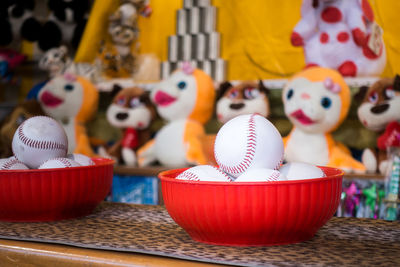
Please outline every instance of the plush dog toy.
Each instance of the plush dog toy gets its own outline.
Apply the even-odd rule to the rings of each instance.
[[[91,156],[95,155],[90,144],[89,137],[87,136],[85,123],[89,121],[96,113],[98,108],[99,93],[93,84],[84,78],[69,73],[65,73],[50,80],[40,91],[38,95],[38,99],[45,113],[49,116],[60,122],[66,131],[68,139],[68,153],[77,153]]]
[[[268,95],[269,91],[263,84],[261,80],[257,83],[250,81],[240,83],[234,86],[229,82],[227,81],[221,84],[218,91],[216,107],[217,120],[223,123],[239,115],[257,113],[265,117],[269,115],[270,112]]]
[[[397,75],[393,78],[383,78],[377,81],[369,87],[361,87],[360,90],[356,96],[357,99],[362,101],[357,111],[360,122],[368,129],[380,134],[377,143],[378,149],[374,149],[368,148],[363,151],[362,160],[368,171],[386,173],[388,165],[387,154],[387,148],[394,146],[399,146],[400,120],[400,76]]]
[[[282,96],[284,105],[284,110],[286,115],[294,126],[289,135],[284,138],[285,150],[285,160],[289,162],[304,162],[316,165],[336,167],[344,169],[348,171],[364,171],[365,167],[359,162],[352,158],[350,151],[344,145],[337,142],[332,137],[331,132],[337,128],[346,117],[350,106],[350,90],[342,77],[337,71],[325,68],[317,67],[311,67],[297,74],[285,85]]]
[[[149,92],[141,88],[137,87],[123,88],[116,86],[113,92],[115,95],[111,104],[107,109],[106,115],[109,123],[116,128],[124,129],[123,138],[106,150],[106,156],[110,156],[119,162],[126,165],[135,166],[137,163],[136,150],[152,138],[152,133],[149,127],[156,117],[156,113],[154,105],[151,102],[149,96]]]
[[[36,116],[45,115],[39,103],[35,100],[26,100],[17,105],[11,112],[11,113],[4,118],[0,124],[0,157],[4,158],[12,156],[13,154],[11,147],[13,137],[15,132],[21,123],[30,118]]]
[[[301,11],[302,18],[297,24],[291,36],[291,43],[295,46],[304,46],[306,65],[317,65],[322,67],[326,67],[338,70],[344,76],[379,76],[382,72],[386,63],[386,54],[380,27],[374,21],[374,14],[367,0],[303,0]]]
[[[139,149],[138,154],[139,166],[147,166],[157,161],[163,165],[171,167],[186,166],[190,164],[206,164],[213,160],[207,157],[206,149],[203,144],[206,137],[204,125],[211,117],[213,113],[213,108],[215,101],[215,91],[211,77],[201,70],[192,68],[189,63],[184,63],[181,69],[176,70],[172,75],[155,86],[151,93],[151,100],[156,106],[159,116],[166,121],[166,125],[161,128],[156,134],[154,138]]]

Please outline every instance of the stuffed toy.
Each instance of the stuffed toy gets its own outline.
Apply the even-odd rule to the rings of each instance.
[[[122,139],[118,141],[106,150],[105,153],[101,152],[100,155],[113,158],[118,162],[130,166],[137,166],[137,159],[136,152],[139,147],[143,145],[152,138],[152,132],[149,128],[156,117],[156,113],[154,105],[150,102],[149,92],[139,87],[132,87],[121,89],[123,87],[115,86],[112,94],[116,94],[115,95],[111,104],[107,109],[106,116],[109,123],[115,127],[124,130]]]
[[[342,122],[346,117],[349,110],[351,98],[350,91],[343,78],[337,71],[326,68],[316,67],[310,67],[292,77],[283,89],[282,97],[283,101],[285,114],[294,126],[288,136],[284,137],[285,153],[285,160],[289,162],[303,162],[323,166],[328,166],[341,168],[347,171],[365,171],[364,165],[353,158],[348,148],[334,140],[331,134]]]
[[[3,82],[7,83],[12,82],[13,76],[13,70],[18,66],[23,63],[26,59],[26,56],[15,51],[11,49],[4,48],[0,48],[0,80]]]
[[[35,0],[2,0],[0,4],[0,31],[2,34],[2,38],[0,38],[0,45],[3,46],[11,45],[13,41],[18,41],[21,39],[26,40],[32,42],[37,41],[41,33],[42,24],[36,19],[33,13],[35,6]]]
[[[47,4],[50,14],[47,20],[42,27],[42,33],[39,38],[38,43],[39,46],[44,52],[51,48],[60,46],[62,44],[70,44],[72,48],[76,49],[78,46],[86,24],[90,5],[88,0],[48,0]]]
[[[85,78],[94,83],[96,82],[99,74],[96,68],[91,64],[87,63],[83,63],[73,62],[72,58],[69,55],[67,46],[63,45],[62,46],[49,49],[44,54],[40,59],[38,64],[39,68],[49,73],[49,78],[53,78],[56,76],[61,75],[68,72]]]
[[[297,23],[291,36],[291,43],[295,46],[303,46],[305,55],[306,64],[309,66],[317,65],[338,70],[344,76],[379,76],[382,72],[386,63],[386,53],[384,44],[382,38],[382,33],[380,28],[374,21],[374,14],[367,0],[303,0],[301,10],[301,20]]]
[[[362,100],[358,108],[357,113],[359,120],[366,128],[379,134],[380,135],[377,140],[377,148],[367,148],[363,151],[362,160],[368,171],[375,172],[379,171],[381,173],[386,174],[388,170],[387,149],[390,147],[399,147],[400,119],[400,76],[397,75],[393,78],[381,78],[369,87],[361,87],[359,92],[355,96],[358,100]]]
[[[85,123],[89,121],[96,113],[98,108],[99,93],[93,84],[84,78],[66,72],[65,74],[55,77],[45,84],[38,94],[38,99],[45,113],[49,116],[55,119],[61,123],[65,130],[68,138],[68,152],[83,154],[89,156],[94,156],[95,154],[92,149],[86,131]]]
[[[172,75],[159,83],[152,89],[150,97],[152,101],[155,105],[159,116],[167,122],[156,134],[155,137],[138,150],[138,160],[139,166],[146,166],[158,161],[161,165],[166,166],[173,167],[202,164],[208,164],[210,160],[205,146],[207,137],[204,128],[204,124],[212,117],[215,100],[215,90],[211,77],[201,70],[193,68],[189,63],[185,62],[180,69],[176,70]]]
[[[127,78],[132,77],[132,69],[128,67],[127,69],[127,64],[124,64],[123,59],[114,45],[106,42],[102,42],[100,47],[99,52],[95,60],[94,65],[100,74],[100,80],[106,80],[118,78]]]
[[[12,156],[13,154],[11,146],[13,137],[15,132],[21,123],[30,118],[36,116],[45,115],[38,101],[34,100],[28,100],[22,102],[13,108],[10,114],[5,117],[0,123],[0,158],[6,158]]]
[[[239,115],[257,113],[267,118],[270,112],[268,95],[270,91],[263,84],[261,80],[257,83],[250,81],[240,83],[234,86],[228,81],[222,83],[219,88],[217,97],[216,110],[217,118],[219,122],[224,123],[233,118]]]

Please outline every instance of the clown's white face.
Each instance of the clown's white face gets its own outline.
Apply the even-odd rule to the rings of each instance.
[[[152,102],[156,105],[159,115],[163,118],[170,121],[189,117],[195,107],[197,95],[197,84],[194,76],[190,74],[186,74],[182,71],[179,70],[174,73],[168,78],[161,82],[152,90],[151,97]]]
[[[339,94],[327,89],[322,82],[312,82],[302,77],[291,80],[285,87],[282,95],[284,106],[284,110],[286,115],[293,124],[300,129],[306,132],[313,133],[324,133],[329,131],[335,127],[338,123],[342,106],[341,100]]]

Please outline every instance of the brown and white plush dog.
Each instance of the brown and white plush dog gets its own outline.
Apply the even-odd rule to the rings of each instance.
[[[378,170],[382,173],[386,173],[388,165],[386,150],[384,149],[384,145],[379,146],[379,143],[384,142],[387,135],[388,125],[396,122],[400,123],[400,76],[398,74],[393,78],[383,78],[377,81],[369,87],[361,87],[360,90],[355,97],[362,102],[358,108],[358,117],[362,124],[369,130],[382,134],[378,139],[378,147],[381,147],[376,151],[369,148],[365,149],[362,156],[362,160],[368,171],[372,171],[374,172]]]
[[[149,140],[151,139],[151,132],[149,128],[156,116],[155,108],[150,100],[148,92],[141,88],[137,87],[123,88],[117,86],[114,89],[115,96],[106,113],[107,121],[113,126],[117,128],[124,129],[123,137],[112,146],[106,150],[107,154],[121,163],[132,166],[137,165],[136,150]]]
[[[242,82],[234,86],[230,82],[226,81],[220,85],[217,98],[216,109],[217,117],[218,121],[224,123],[233,118],[239,115],[257,113],[267,118],[270,112],[268,95],[269,89],[264,86],[261,80],[258,83],[250,81]]]

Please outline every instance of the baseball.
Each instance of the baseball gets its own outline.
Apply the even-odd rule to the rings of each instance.
[[[88,166],[95,165],[95,164],[91,158],[85,155],[77,153],[67,154],[67,158],[71,159],[78,163],[82,166]]]
[[[73,160],[68,158],[61,158],[62,157],[58,158],[50,159],[41,164],[38,169],[43,169],[62,168],[66,168],[82,166],[80,164]]]
[[[67,155],[68,143],[67,136],[62,126],[55,120],[46,116],[35,116],[23,122],[17,129],[13,137],[12,144],[12,150],[16,158],[32,169],[38,168],[42,163],[51,158],[64,157]]]
[[[252,169],[247,171],[242,174],[237,178],[236,178],[235,182],[262,182],[279,181],[286,180],[286,177],[283,175],[277,170],[262,168],[258,168],[256,169]]]
[[[283,165],[279,170],[282,174],[286,176],[288,180],[294,180],[309,179],[325,177],[326,176],[324,172],[319,168],[311,164],[298,162],[291,162]]]
[[[232,180],[228,175],[219,169],[213,166],[207,165],[199,165],[186,170],[177,176],[176,179],[185,180],[206,181],[212,181],[231,182]]]
[[[225,172],[234,177],[237,177],[249,169],[257,168],[278,169],[282,161],[284,148],[282,138],[279,132],[271,122],[264,117],[257,114],[250,114],[248,115],[240,115],[230,120],[221,127],[217,134],[214,147],[214,155],[219,167]]]
[[[0,160],[0,170],[24,170],[29,169],[26,165],[19,161],[13,156],[12,157],[1,159]]]

